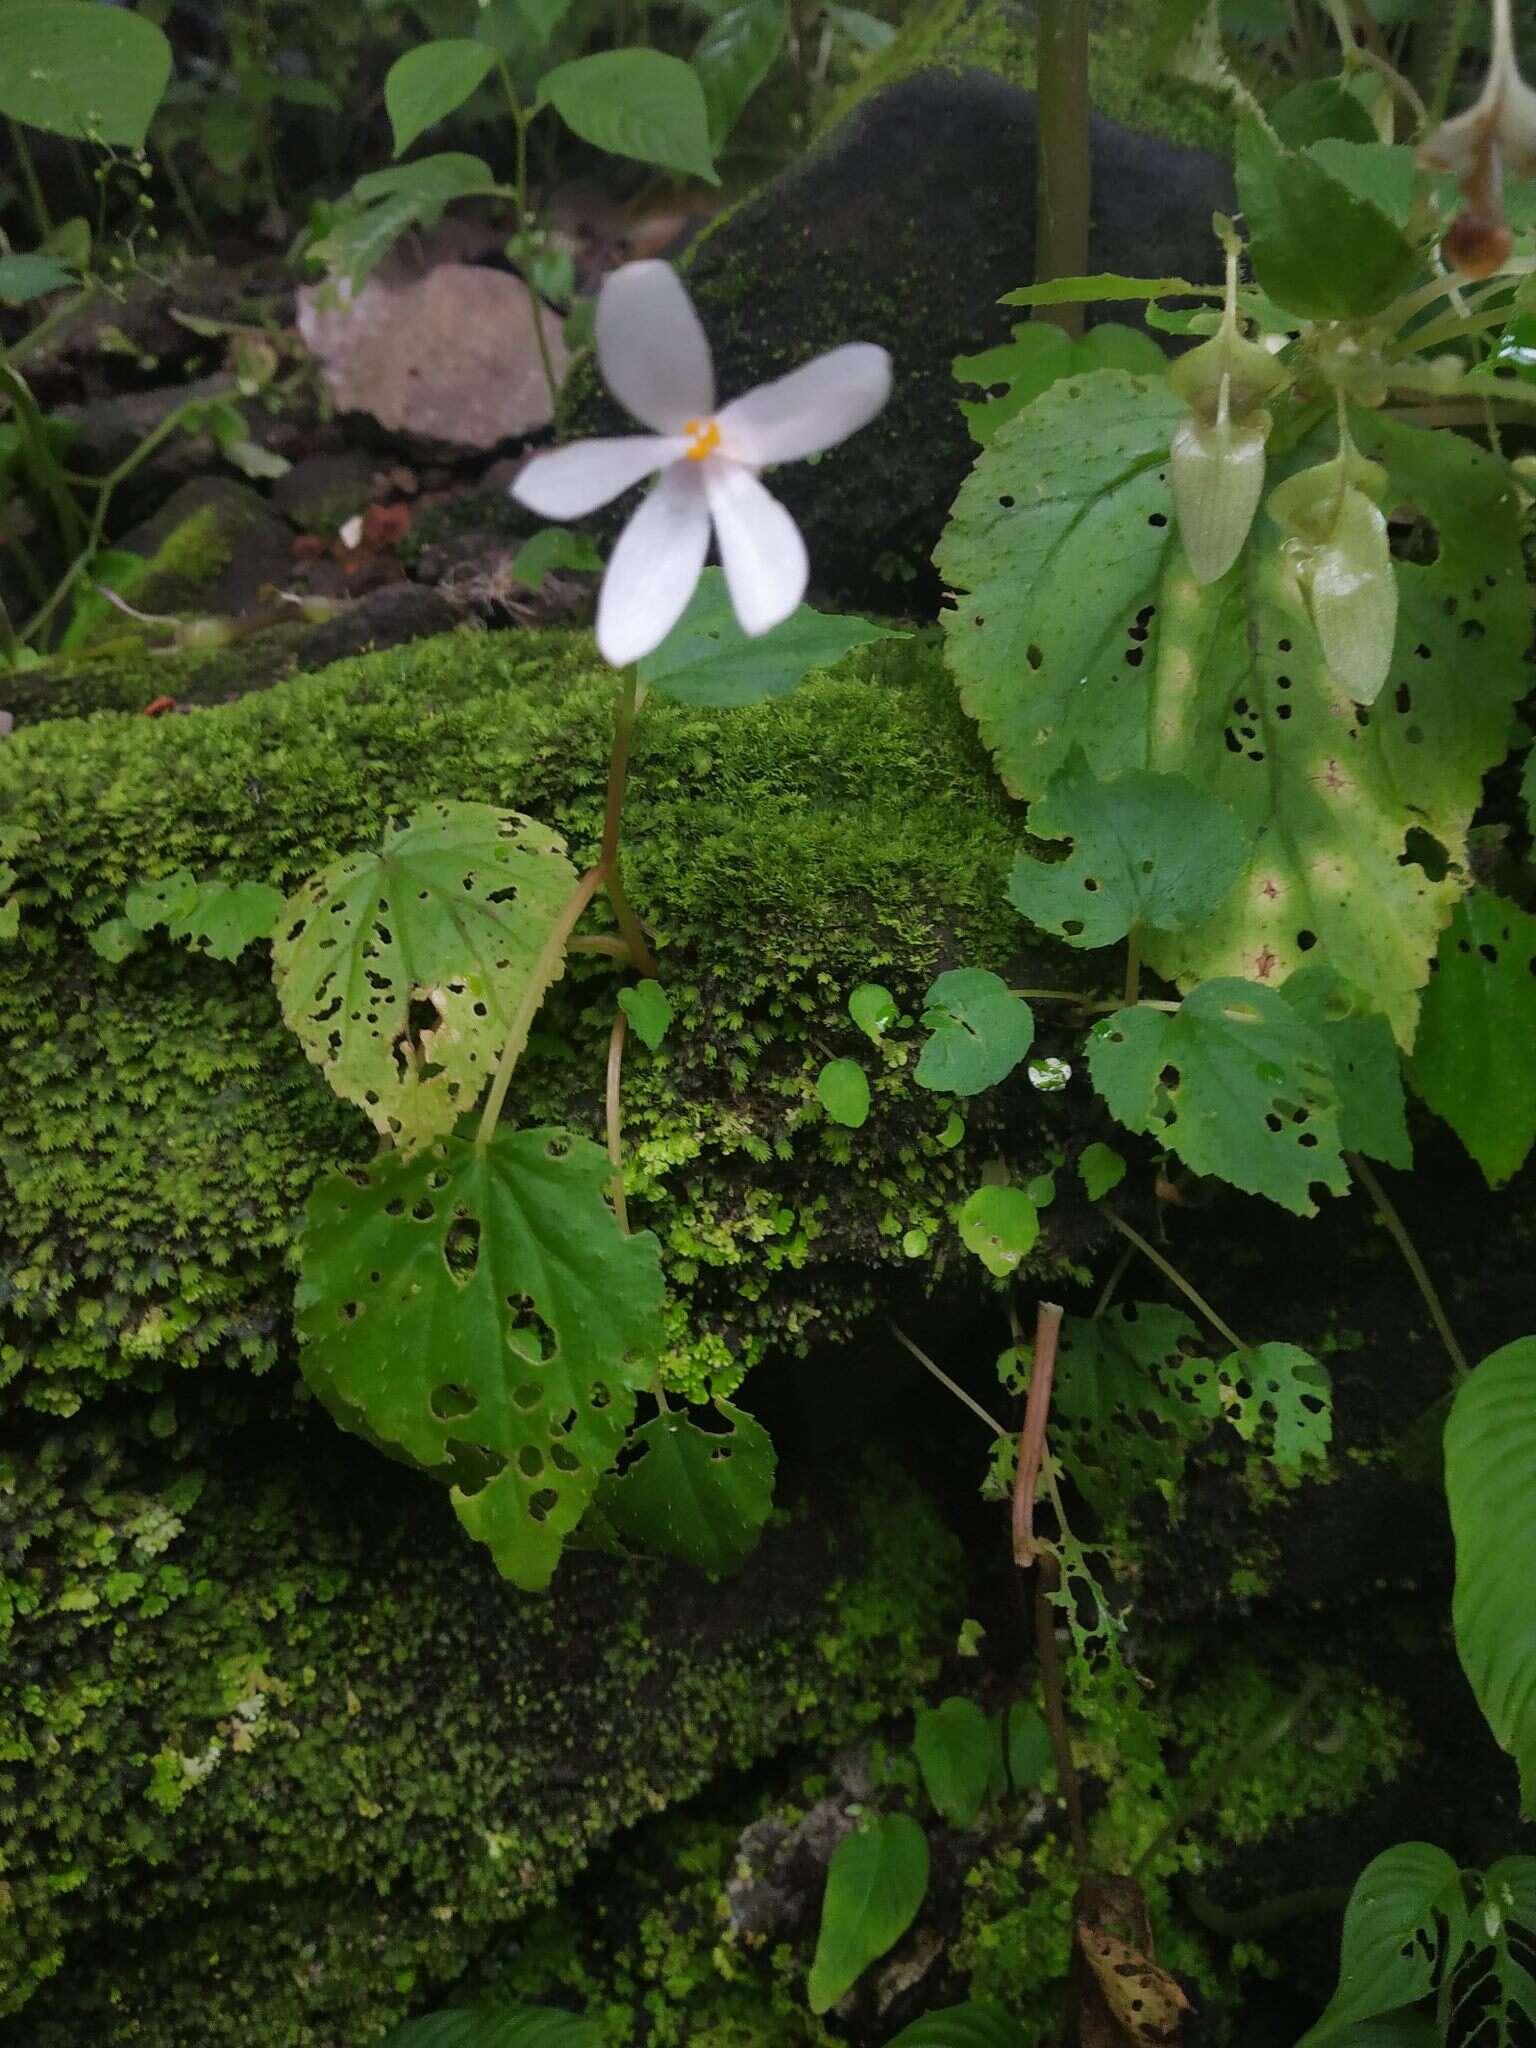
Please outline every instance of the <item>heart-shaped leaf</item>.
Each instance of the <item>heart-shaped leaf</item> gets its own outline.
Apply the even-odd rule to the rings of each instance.
[[[1226,806],[1182,777],[1132,770],[1106,783],[1094,777],[1081,748],[1074,748],[1045,794],[1029,808],[1029,830],[1036,840],[1073,840],[1071,855],[1050,864],[1022,852],[1015,861],[1008,887],[1009,901],[1032,923],[1083,949],[1113,944],[1135,928],[1182,929],[1213,913],[1237,882],[1247,861],[1247,850],[1238,820]]]
[[[1433,1985],[1442,1944],[1442,1923],[1449,1924],[1451,1954],[1458,1952],[1466,1919],[1458,1867],[1444,1851],[1420,1841],[1399,1844],[1375,1858],[1360,1876],[1345,1912],[1338,1986],[1323,2015],[1298,2048],[1327,2048],[1327,2044],[1345,2041],[1354,2025],[1418,2001]]]
[[[1034,1034],[1032,1010],[996,975],[986,970],[958,969],[941,974],[927,991],[922,1021],[932,1034],[922,1050],[913,1077],[924,1088],[966,1096],[979,1093],[1003,1080],[1028,1053]]]
[[[457,110],[487,77],[494,61],[494,52],[481,41],[465,38],[443,38],[420,45],[398,58],[387,73],[384,89],[386,110],[393,130],[395,156],[403,155],[424,131]]]
[[[379,1130],[408,1150],[447,1130],[472,1105],[508,1035],[514,1014],[535,979],[546,989],[563,971],[563,956],[547,957],[544,949],[577,880],[558,836],[527,818],[480,804],[442,801],[419,810],[402,829],[388,831],[379,850],[345,857],[303,885],[285,904],[274,949],[274,972],[285,1020],[338,1094],[365,1109]]]
[[[830,1862],[815,1955],[810,1973],[808,2003],[817,2016],[833,2008],[868,1966],[892,1948],[915,1919],[927,1888],[929,1865],[928,1843],[920,1825],[907,1814],[880,1816],[839,1844]]]
[[[653,979],[645,979],[620,991],[618,1001],[630,1024],[647,1048],[653,1051],[660,1049],[674,1016],[672,1004],[661,984]]]
[[[1201,983],[1173,1013],[1144,1006],[1120,1010],[1096,1024],[1088,1039],[1088,1070],[1113,1114],[1130,1129],[1155,1136],[1196,1173],[1214,1175],[1303,1215],[1315,1214],[1314,1186],[1342,1194],[1349,1182],[1340,1151],[1337,1093],[1324,1049],[1312,1028],[1274,991],[1252,983],[1220,979]]]
[[[826,1063],[819,1072],[816,1084],[817,1095],[828,1115],[836,1122],[849,1128],[860,1128],[868,1118],[871,1097],[868,1079],[856,1061],[845,1058]]]
[[[1011,1186],[987,1185],[976,1191],[961,1208],[959,1226],[962,1241],[996,1277],[1006,1277],[1014,1272],[1038,1239],[1039,1223],[1037,1205],[1024,1190]]]
[[[991,2008],[973,2002],[921,2016],[888,2042],[888,2048],[1024,2048],[1026,2038],[1022,2024]]]
[[[412,1158],[386,1151],[357,1174],[332,1173],[317,1184],[306,1211],[297,1312],[305,1377],[341,1420],[359,1412],[372,1432],[422,1466],[460,1478],[451,1495],[461,1523],[489,1547],[502,1574],[529,1590],[548,1584],[566,1536],[575,1528],[633,1419],[636,1390],[650,1383],[661,1335],[662,1279],[654,1235],[625,1236],[604,1197],[613,1169],[603,1149],[558,1131],[501,1129],[485,1147],[449,1137]]]
[[[617,1536],[642,1550],[680,1557],[707,1573],[722,1574],[737,1570],[754,1548],[773,1505],[776,1458],[771,1439],[756,1419],[728,1403],[719,1402],[709,1414],[724,1421],[726,1428],[702,1427],[685,1415],[668,1409],[634,1431],[628,1441],[624,1471],[605,1480],[598,1503]]]
[[[712,161],[706,100],[698,75],[682,60],[651,48],[623,48],[587,55],[553,67],[539,82],[539,106],[552,105],[573,133],[600,150],[719,183]]]
[[[0,115],[69,138],[129,149],[140,148],[170,77],[173,53],[163,31],[145,17],[123,8],[105,8],[91,0],[9,0],[3,9],[3,33],[0,37]]]
[[[968,1828],[976,1819],[1001,1768],[1000,1728],[975,1700],[952,1695],[935,1708],[920,1707],[915,1718],[913,1748],[929,1796],[939,1813],[955,1827]]]
[[[855,616],[819,613],[806,604],[770,633],[748,637],[737,621],[722,571],[706,568],[684,614],[661,645],[638,664],[639,681],[674,700],[698,706],[733,707],[787,694],[809,672],[833,667],[854,648],[903,634]]]

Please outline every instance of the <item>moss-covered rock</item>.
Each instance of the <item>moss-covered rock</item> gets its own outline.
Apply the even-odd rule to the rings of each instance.
[[[97,958],[86,937],[140,877],[177,869],[292,886],[336,855],[374,840],[385,820],[441,794],[514,803],[569,835],[576,859],[596,853],[613,685],[582,635],[463,635],[355,662],[194,717],[149,721],[106,716],[19,732],[0,752],[0,807],[22,915],[19,940],[0,951],[0,1023],[6,1058],[0,1137],[10,1196],[0,1226],[0,1350],[14,1403],[67,1411],[119,1379],[155,1389],[198,1361],[261,1371],[280,1354],[288,1329],[288,1255],[305,1193],[329,1160],[366,1157],[374,1141],[365,1120],[336,1100],[280,1023],[263,948],[230,965],[193,956],[162,938],[117,966]],[[914,1229],[939,1245],[1004,1121],[1027,1117],[1019,1155],[1042,1166],[1064,1140],[1061,1100],[1018,1082],[985,1100],[963,1145],[945,1142],[950,1104],[912,1086],[909,1049],[875,1054],[847,1017],[846,996],[861,979],[883,979],[912,1014],[933,971],[958,963],[1008,967],[1024,935],[1001,893],[1015,827],[932,651],[898,645],[748,712],[708,714],[654,701],[641,724],[628,817],[631,887],[656,936],[678,1023],[662,1052],[630,1060],[624,1107],[632,1205],[659,1232],[678,1310],[672,1366],[680,1385],[731,1385],[768,1344],[789,1350],[850,1327],[879,1277],[914,1270],[901,1242]],[[519,1084],[518,1115],[601,1133],[603,1055],[616,985],[610,964],[587,959],[560,986]],[[832,1052],[862,1055],[874,1076],[876,1114],[858,1135],[829,1123],[814,1095],[815,1074]],[[1076,969],[1056,951],[1037,959],[1029,978],[1058,980]]]
[[[772,483],[806,533],[815,579],[839,600],[869,606],[930,608],[938,590],[931,554],[975,453],[952,372],[954,358],[1002,343],[1023,315],[997,301],[1034,276],[1036,99],[990,65],[979,45],[972,60],[916,63],[885,89],[864,96],[819,146],[721,218],[695,243],[682,266],[713,345],[722,395],[732,396],[849,340],[877,341],[891,351],[896,375],[891,400],[875,421],[816,463],[789,466]],[[1220,265],[1210,217],[1236,204],[1227,162],[1095,115],[1092,131],[1094,198],[1088,269],[1211,279]],[[566,384],[560,425],[565,436],[627,430],[589,361]],[[1125,305],[1099,310],[1124,321]]]
[[[0,2035],[9,2047],[231,2048],[255,2040],[295,2048],[362,2047],[534,1905],[545,1904],[613,1831],[788,1743],[841,1738],[921,1685],[957,1595],[954,1548],[919,1495],[888,1472],[815,1509],[782,1514],[742,1576],[717,1588],[685,1569],[570,1558],[548,1598],[515,1593],[458,1533],[439,1492],[320,1427],[209,1444],[175,1422],[184,1392],[137,1431],[107,1420],[11,1441],[0,1467],[0,1655],[8,1674],[0,1737]]]

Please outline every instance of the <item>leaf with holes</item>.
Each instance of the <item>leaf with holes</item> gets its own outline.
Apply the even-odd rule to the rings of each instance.
[[[1401,1055],[1386,1019],[1371,1010],[1364,998],[1323,961],[1303,967],[1288,978],[1281,992],[1285,1000],[1311,1025],[1325,1051],[1339,1099],[1340,1147],[1406,1170],[1413,1161],[1407,1126]]]
[[[926,1893],[929,1867],[928,1843],[920,1825],[909,1814],[879,1816],[839,1844],[830,1862],[815,1955],[810,1973],[808,2003],[813,2014],[823,2015],[843,1997],[867,1967],[889,1951],[911,1925]]]
[[[1209,587],[1194,582],[1173,527],[1167,451],[1183,406],[1165,382],[1105,372],[1062,381],[999,431],[963,486],[936,561],[959,600],[944,616],[950,668],[1013,795],[1039,799],[1076,745],[1102,782],[1134,769],[1181,774],[1236,814],[1251,853],[1238,887],[1185,933],[1158,933],[1145,950],[1155,971],[1186,986],[1203,977],[1237,975],[1278,987],[1314,947],[1341,964],[1404,1045],[1411,1042],[1426,963],[1463,887],[1467,832],[1487,770],[1505,757],[1528,624],[1516,497],[1504,467],[1469,441],[1371,413],[1350,415],[1357,449],[1389,471],[1388,503],[1417,513],[1412,555],[1395,561],[1399,614],[1391,673],[1369,712],[1351,702],[1330,676],[1303,596],[1281,557],[1279,527],[1262,507],[1238,564]],[[1269,460],[1272,483],[1333,454],[1331,423]]]
[[[960,1211],[959,1226],[962,1243],[975,1254],[995,1277],[1006,1278],[1014,1272],[1037,1240],[1039,1225],[1037,1205],[1024,1190],[1013,1186],[985,1185],[970,1196]]]
[[[1442,1924],[1450,1936],[1449,1947],[1453,1956],[1459,1949],[1467,1918],[1458,1867],[1443,1850],[1422,1842],[1401,1843],[1377,1856],[1359,1877],[1345,1912],[1338,1984],[1330,2003],[1298,2048],[1323,2048],[1346,2039],[1350,2029],[1359,2023],[1416,2002],[1432,1988],[1442,1947]]]
[[[1224,1415],[1245,1442],[1257,1446],[1282,1473],[1297,1475],[1310,1460],[1323,1457],[1332,1437],[1332,1384],[1326,1368],[1307,1351],[1290,1344],[1271,1342],[1228,1356],[1217,1369]]]
[[[597,1503],[618,1536],[641,1550],[679,1557],[713,1575],[736,1571],[755,1547],[773,1505],[776,1459],[770,1436],[752,1416],[722,1400],[711,1410],[708,1428],[675,1411],[665,1411],[631,1433],[623,1471],[606,1479]],[[727,1425],[722,1431],[714,1422],[716,1415]]]
[[[1159,347],[1145,331],[1116,323],[1100,323],[1075,342],[1051,322],[1031,321],[1014,326],[1011,341],[974,355],[955,358],[951,368],[960,384],[982,387],[989,395],[979,402],[959,402],[974,441],[986,447],[1000,428],[1063,376],[1114,367],[1144,375],[1162,374],[1165,364]]]
[[[1493,1187],[1509,1179],[1523,1164],[1536,1137],[1536,918],[1493,892],[1475,888],[1459,903],[1441,942],[1423,1008],[1410,1068],[1412,1084],[1428,1106],[1449,1123]]]
[[[1349,1181],[1340,1153],[1337,1093],[1319,1035],[1273,990],[1232,979],[1200,983],[1173,1013],[1142,1006],[1117,1011],[1094,1026],[1087,1041],[1090,1076],[1112,1112],[1128,1128],[1154,1136],[1196,1173],[1216,1176],[1247,1192],[1261,1194],[1302,1216],[1316,1213],[1315,1185],[1342,1194]]]
[[[1536,1813],[1536,1607],[1531,1594],[1536,1582],[1536,1337],[1505,1345],[1486,1359],[1458,1386],[1444,1433],[1445,1482],[1456,1555],[1453,1621],[1458,1654],[1479,1705],[1501,1747],[1516,1759],[1521,1781],[1523,1809],[1528,1818]]]
[[[259,882],[232,883],[218,880],[199,883],[191,906],[167,919],[170,937],[186,941],[192,949],[216,960],[232,961],[251,945],[271,938],[285,903],[281,891]]]
[[[913,1749],[928,1795],[941,1815],[956,1828],[972,1826],[1001,1770],[1000,1726],[974,1700],[952,1695],[935,1708],[919,1708],[915,1718]]]
[[[401,829],[390,829],[378,850],[343,858],[304,884],[285,905],[274,945],[274,974],[285,1020],[338,1095],[365,1108],[377,1129],[408,1150],[447,1130],[478,1096],[526,994],[541,993],[563,973],[563,957],[546,958],[544,948],[577,881],[558,836],[519,814],[472,803],[443,801],[422,808]]]
[[[1108,1521],[1123,1521],[1126,1509],[1140,1496],[1154,1491],[1171,1501],[1193,1440],[1208,1434],[1221,1413],[1221,1389],[1213,1366],[1199,1351],[1199,1332],[1187,1316],[1164,1305],[1142,1303],[1121,1307],[1096,1318],[1069,1315],[1063,1320],[1051,1404],[1051,1438],[1054,1450],[1085,1499]]]
[[[1489,2048],[1520,2048],[1536,2034],[1536,1857],[1514,1856],[1498,1860],[1481,1878],[1481,1899],[1470,1921],[1476,1952],[1470,1963],[1463,1962],[1456,1979],[1456,2003],[1460,2014],[1478,2014],[1479,2039],[1489,2038]],[[1486,1945],[1476,1937],[1486,1935]]]
[[[632,1027],[650,1051],[658,1050],[664,1040],[674,1016],[673,1006],[663,986],[653,979],[643,979],[638,983],[619,992],[618,1003]]]
[[[167,876],[142,882],[128,892],[125,903],[125,915],[130,925],[141,933],[147,933],[156,926],[185,916],[195,908],[198,892],[197,880],[189,870],[180,869]]]
[[[1069,1646],[1065,1664],[1074,1714],[1123,1760],[1164,1770],[1158,1735],[1145,1708],[1145,1684],[1125,1661],[1125,1613],[1109,1599],[1094,1561],[1102,1555],[1106,1580],[1115,1563],[1106,1547],[1085,1545],[1064,1527],[1050,1543],[1060,1567],[1060,1585],[1049,1596],[1067,1630]]]
[[[1003,1080],[1029,1052],[1034,1033],[1032,1010],[996,975],[985,970],[957,969],[941,974],[928,989],[921,1021],[932,1033],[922,1050],[913,1076],[924,1088],[966,1096],[977,1094]]]
[[[87,939],[92,950],[101,958],[112,964],[118,964],[142,948],[144,941],[143,931],[126,916],[106,920],[88,932]]]
[[[1143,1952],[1102,1927],[1079,1918],[1075,1930],[1077,1945],[1087,1964],[1120,2039],[1136,2048],[1157,2048],[1177,2040],[1184,2014],[1190,2010],[1190,2002],[1175,1978]]]
[[[649,1383],[660,1342],[662,1287],[657,1240],[649,1232],[626,1238],[604,1197],[613,1169],[603,1149],[558,1131],[500,1129],[485,1147],[449,1137],[412,1158],[386,1151],[357,1174],[330,1173],[309,1197],[296,1308],[303,1371],[322,1399],[358,1410],[376,1435],[428,1469],[480,1463],[480,1484],[455,1484],[451,1498],[461,1523],[490,1549],[502,1574],[530,1591],[543,1587],[632,1422],[636,1390]]]
[[[1214,912],[1236,883],[1246,863],[1247,850],[1238,820],[1226,806],[1181,776],[1131,770],[1106,783],[1095,778],[1080,747],[1075,746],[1043,797],[1030,806],[1028,828],[1034,840],[1074,842],[1068,858],[1050,863],[1020,852],[1007,885],[1010,903],[1037,928],[1055,933],[1080,949],[1111,945],[1135,929],[1181,930]]]

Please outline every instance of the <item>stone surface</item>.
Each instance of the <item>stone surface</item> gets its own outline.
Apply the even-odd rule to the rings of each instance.
[[[212,475],[190,479],[175,490],[156,513],[120,537],[117,546],[145,557],[163,557],[134,589],[133,600],[139,610],[151,613],[196,611],[233,617],[257,608],[266,589],[282,587],[292,571],[291,530],[255,489],[230,477]]]
[[[305,342],[318,360],[333,401],[341,411],[366,413],[385,429],[420,447],[481,453],[547,425],[552,412],[534,332],[534,299],[519,278],[493,268],[448,262],[407,284],[371,279],[341,304],[325,304],[338,287],[307,287],[300,295],[298,325]],[[545,333],[557,380],[569,363],[557,318],[545,309]]]
[[[347,519],[365,510],[373,498],[378,465],[370,455],[354,449],[302,457],[286,474],[273,482],[271,497],[273,505],[302,532],[332,536]]]
[[[410,583],[395,583],[371,592],[332,618],[310,628],[297,648],[297,665],[304,669],[318,668],[350,655],[393,648],[427,636],[452,630],[460,621],[460,611],[437,590]]]
[[[862,102],[818,149],[726,215],[697,241],[683,268],[714,347],[721,393],[729,397],[850,339],[880,342],[895,359],[894,396],[877,420],[827,457],[777,473],[772,486],[804,527],[816,581],[840,602],[926,608],[939,594],[931,553],[975,450],[958,406],[952,359],[1002,342],[1023,314],[996,301],[1033,275],[1037,115],[1035,97],[986,72],[929,68]],[[1218,159],[1094,118],[1092,138],[1095,196],[1089,270],[1215,277],[1220,253],[1210,231],[1211,212],[1235,205],[1230,169]],[[564,434],[633,430],[584,362],[573,376],[561,414]],[[1095,309],[1107,318],[1133,318],[1123,306]]]

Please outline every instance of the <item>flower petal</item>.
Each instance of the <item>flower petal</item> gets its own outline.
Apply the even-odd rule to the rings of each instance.
[[[510,486],[510,496],[542,517],[561,519],[578,518],[604,505],[678,458],[686,445],[679,439],[648,435],[589,439],[537,456],[524,467]]]
[[[709,510],[698,465],[681,460],[668,468],[624,529],[610,559],[600,593],[596,624],[597,644],[605,661],[623,667],[653,651],[677,623],[696,587],[708,547],[710,527]]]
[[[891,359],[884,347],[854,342],[816,358],[800,368],[729,403],[718,416],[724,452],[728,458],[757,467],[794,460],[832,447],[869,422],[885,403],[891,389]]]
[[[739,622],[747,635],[761,635],[787,618],[801,601],[808,581],[808,560],[804,541],[794,520],[746,466],[716,458],[703,463],[704,481],[730,595]]]
[[[670,265],[657,259],[628,263],[610,275],[600,291],[596,316],[596,345],[601,372],[608,389],[634,417],[662,434],[675,434],[689,421],[707,418],[714,410],[714,377],[709,345],[688,293]]]

